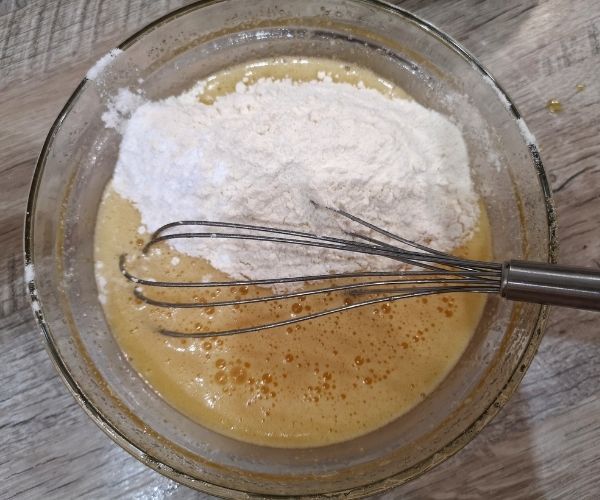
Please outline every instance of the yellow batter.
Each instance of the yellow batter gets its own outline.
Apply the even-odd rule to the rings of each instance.
[[[142,376],[169,404],[195,421],[218,432],[247,442],[280,447],[300,447],[319,446],[350,439],[382,426],[412,408],[438,385],[462,354],[478,323],[486,300],[479,294],[458,294],[415,299],[376,305],[288,327],[245,335],[207,339],[175,339],[158,334],[159,328],[188,332],[218,330],[289,318],[360,299],[339,295],[233,308],[167,309],[150,306],[132,297],[133,285],[120,274],[117,263],[120,254],[138,255],[149,235],[139,235],[140,217],[135,207],[115,193],[109,183],[99,210],[95,238],[95,255],[107,322],[128,360]],[[216,96],[232,90],[236,82],[246,77],[249,82],[261,76],[289,76],[301,80],[315,79],[319,71],[327,71],[337,80],[363,84],[396,96],[404,95],[401,90],[363,69],[323,60],[281,60],[230,69],[211,78],[201,100],[208,103]],[[189,281],[229,279],[202,259],[187,257],[162,244],[152,255],[129,264],[136,274],[157,279]],[[152,298],[186,302],[220,300],[269,294],[269,290],[239,287],[218,289],[144,290]],[[491,259],[491,240],[486,214],[482,207],[477,232],[455,254],[479,260]]]

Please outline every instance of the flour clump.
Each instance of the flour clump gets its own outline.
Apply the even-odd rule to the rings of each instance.
[[[324,79],[306,82],[263,78],[250,85],[239,82],[233,92],[216,98],[212,104],[199,103],[203,83],[181,96],[141,103],[119,128],[123,136],[113,181],[116,192],[133,203],[140,212],[142,224],[150,231],[174,220],[209,220],[268,225],[343,237],[338,219],[314,204],[341,208],[396,234],[450,252],[473,234],[479,215],[478,198],[471,179],[467,149],[459,128],[444,116],[411,100],[387,97],[377,90]],[[235,278],[263,278],[353,271],[366,268],[395,269],[396,262],[353,255],[324,255],[322,250],[246,242],[239,244],[217,240],[173,240],[170,244],[183,253],[207,259],[213,266]]]

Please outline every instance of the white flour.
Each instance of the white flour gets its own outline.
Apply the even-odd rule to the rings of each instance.
[[[118,48],[114,48],[102,57],[95,63],[93,67],[89,69],[85,77],[90,80],[95,80],[105,71],[107,67],[111,65],[118,56],[124,52]]]
[[[202,85],[181,96],[140,104],[127,121],[120,123],[110,111],[104,118],[108,126],[117,127],[123,134],[113,185],[119,194],[134,203],[148,232],[176,219],[199,219],[276,225],[314,232],[340,235],[338,220],[328,212],[317,209],[310,202],[342,208],[406,238],[427,243],[440,250],[451,251],[471,235],[479,216],[478,199],[471,180],[466,146],[459,129],[444,116],[405,99],[391,99],[374,90],[331,81],[327,76],[319,82],[294,83],[289,80],[262,79],[249,87],[239,82],[234,93],[218,98],[212,106],[197,102]],[[391,269],[396,264],[338,255],[327,252],[253,243],[229,244],[217,239],[173,243],[178,250],[206,258],[217,268],[234,277],[258,278],[349,271],[365,268]]]
[[[140,95],[132,92],[126,88],[120,88],[115,96],[114,95],[108,104],[107,109],[102,115],[102,119],[104,122],[106,127],[115,129],[122,133],[124,124],[131,113],[145,102],[143,97]]]

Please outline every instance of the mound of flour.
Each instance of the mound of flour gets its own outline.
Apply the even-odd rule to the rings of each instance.
[[[211,106],[197,100],[202,85],[180,96],[157,102],[143,102],[118,128],[123,135],[113,181],[116,191],[135,205],[148,232],[174,220],[198,219],[274,225],[324,234],[340,234],[339,219],[311,203],[341,208],[406,238],[424,242],[439,250],[450,251],[471,235],[479,216],[478,201],[471,179],[466,145],[459,129],[444,116],[409,100],[389,98],[374,90],[324,79],[296,84],[290,80],[262,79],[252,85],[238,84],[234,93],[217,98]],[[260,278],[314,273],[347,272],[363,268],[390,269],[396,264],[328,252],[245,242],[235,244],[221,240],[177,241],[171,244],[184,253],[205,258],[217,268],[236,278]],[[107,126],[115,126],[115,116],[107,116]]]

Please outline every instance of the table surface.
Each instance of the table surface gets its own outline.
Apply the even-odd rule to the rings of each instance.
[[[99,57],[151,20],[188,2],[180,0],[54,0],[0,0],[0,498],[207,498],[165,478],[135,460],[105,436],[81,410],[61,382],[46,353],[24,291],[22,255],[23,215],[35,162],[52,121],[87,70]],[[559,217],[560,261],[565,264],[600,267],[600,2],[593,0],[515,0],[507,1],[411,0],[398,3],[448,32],[475,54],[507,89],[538,140],[554,194]],[[598,498],[600,494],[600,314],[573,310],[552,309],[542,345],[519,389],[493,422],[463,450],[422,478],[386,494],[384,498],[476,498],[489,495],[500,498]],[[563,111],[554,115],[545,106],[552,97],[562,101]]]

